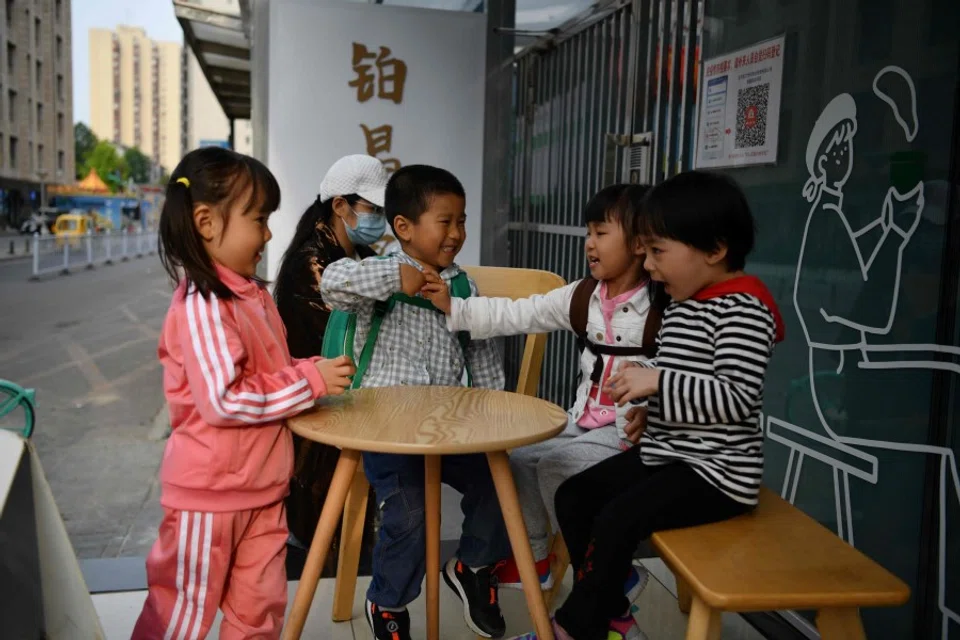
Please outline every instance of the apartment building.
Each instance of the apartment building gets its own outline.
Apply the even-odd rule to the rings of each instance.
[[[45,184],[72,183],[75,174],[72,95],[71,0],[0,0],[0,133],[0,226],[15,225],[42,204]]]
[[[136,147],[167,171],[172,171],[182,156],[181,125],[182,47],[179,43],[152,41],[142,27],[118,26],[116,30],[91,29],[89,40],[90,67],[91,71],[90,109],[91,128],[98,137],[126,147]]]

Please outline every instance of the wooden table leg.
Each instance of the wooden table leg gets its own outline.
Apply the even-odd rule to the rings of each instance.
[[[865,640],[866,636],[859,613],[858,608],[830,608],[818,610],[816,624],[823,640]]]
[[[569,553],[562,535],[558,532],[554,534],[550,552],[554,557],[551,567],[551,572],[554,580],[554,584],[544,595],[545,603],[548,610],[554,605],[557,593],[562,589],[562,585],[563,579],[570,563]]]
[[[514,481],[506,452],[505,451],[487,453],[488,460],[514,556],[519,572],[528,608],[539,640],[554,640],[550,619],[544,600],[526,528],[523,519]]]
[[[440,540],[441,480],[441,456],[427,455],[425,459],[425,508],[426,550],[426,590],[427,636],[428,640],[439,640],[439,622]]]
[[[354,474],[345,504],[341,531],[340,546],[332,613],[332,619],[336,622],[349,621],[353,616],[353,604],[355,599],[359,562],[362,546],[368,499],[370,487],[363,472],[358,468]]]
[[[360,451],[343,449],[341,453],[321,513],[315,533],[296,592],[293,605],[284,630],[284,640],[295,640],[300,638],[312,603],[329,547],[343,510],[347,494],[360,459]]]
[[[692,601],[686,636],[686,640],[719,640],[721,629],[721,611],[711,608],[698,598],[694,597]]]

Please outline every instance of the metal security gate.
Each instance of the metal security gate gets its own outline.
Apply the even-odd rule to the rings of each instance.
[[[514,59],[514,87],[512,191],[509,222],[509,266],[545,269],[558,273],[570,282],[585,276],[583,212],[585,202],[603,186],[619,182],[653,183],[688,167],[692,151],[704,0],[635,0],[631,2],[603,2],[517,54]],[[578,371],[573,335],[556,332],[549,337],[539,394],[566,407],[572,405]],[[513,379],[520,359],[521,342],[513,340],[507,342],[508,380]]]

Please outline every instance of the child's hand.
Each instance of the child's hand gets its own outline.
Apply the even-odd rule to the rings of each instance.
[[[340,395],[351,385],[351,381],[349,377],[355,373],[355,368],[350,358],[346,354],[336,358],[320,360],[316,362],[316,368],[325,382],[327,395]]]
[[[655,394],[659,391],[660,370],[636,366],[626,368],[622,369],[608,379],[605,390],[616,401],[618,406],[623,406],[628,402],[635,399],[642,398]]]
[[[647,422],[647,406],[634,406],[627,411],[626,415],[627,423],[624,428],[625,435],[627,440],[634,444],[638,444],[640,439],[646,428]]]
[[[407,264],[400,264],[400,269],[401,291],[408,296],[413,296],[420,291],[426,282],[424,273],[415,267]]]
[[[449,286],[436,273],[430,272],[426,274],[426,283],[421,290],[421,294],[426,298],[432,302],[435,307],[448,316],[451,312],[451,299]]]

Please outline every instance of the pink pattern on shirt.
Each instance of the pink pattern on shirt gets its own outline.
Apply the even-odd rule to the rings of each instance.
[[[612,373],[615,357],[607,357],[599,386],[595,383],[590,390],[583,414],[577,423],[581,428],[591,429],[614,424],[616,420],[616,409],[615,404],[608,394],[602,391],[603,384]],[[616,309],[626,303],[646,285],[645,280],[634,288],[611,299],[607,299],[607,287],[605,282],[601,282],[599,292],[605,328],[605,343],[611,345],[615,344],[612,326],[612,319]]]

